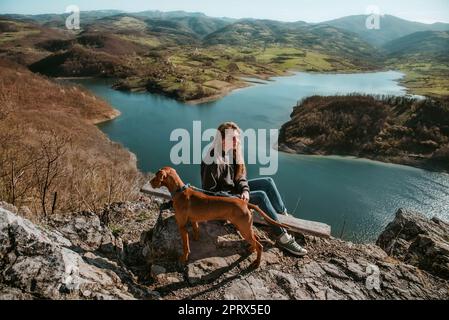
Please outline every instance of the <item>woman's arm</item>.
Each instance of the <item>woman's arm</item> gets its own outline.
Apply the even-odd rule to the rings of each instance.
[[[247,177],[246,178],[246,174],[245,176],[240,177],[238,181],[236,181],[236,183],[237,189],[239,194],[241,194],[246,191],[249,192],[250,190]]]

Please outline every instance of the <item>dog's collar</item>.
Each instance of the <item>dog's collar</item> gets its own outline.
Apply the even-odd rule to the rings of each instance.
[[[177,195],[175,194],[181,193],[185,191],[191,187],[191,185],[189,184],[187,184],[185,185],[174,192],[172,196]]]

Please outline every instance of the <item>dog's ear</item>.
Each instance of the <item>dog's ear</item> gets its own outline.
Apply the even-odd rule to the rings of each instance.
[[[166,171],[165,170],[161,170],[159,174],[160,178],[160,180],[159,178],[160,182],[162,182],[166,179],[168,175]]]

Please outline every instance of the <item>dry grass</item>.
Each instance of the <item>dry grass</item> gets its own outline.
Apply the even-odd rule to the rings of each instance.
[[[105,205],[118,201],[133,200],[138,194],[140,174],[137,169],[135,157],[119,145],[112,142],[97,128],[92,124],[110,119],[118,113],[107,104],[79,87],[57,84],[48,79],[35,75],[23,68],[4,61],[0,62],[0,199],[18,206],[28,206],[33,212],[44,213],[86,210],[97,211]],[[53,202],[56,196],[55,207]]]

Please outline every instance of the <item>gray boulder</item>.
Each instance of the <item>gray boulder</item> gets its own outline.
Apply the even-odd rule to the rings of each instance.
[[[131,282],[123,274],[127,272],[117,264],[93,252],[88,251],[81,253],[73,250],[75,246],[82,245],[82,240],[71,237],[73,242],[65,237],[60,232],[37,226],[29,221],[18,216],[11,212],[0,207],[0,296],[5,299],[131,299],[148,297],[156,297],[153,293]],[[65,230],[66,234],[73,234],[74,230],[70,231]],[[95,247],[94,243],[87,242]]]
[[[385,230],[380,236],[376,243],[390,255],[399,259],[407,263],[418,267],[444,279],[449,279],[449,224],[437,218],[429,219],[418,213],[401,209],[397,213],[393,222],[389,224]]]
[[[185,272],[187,280],[190,284],[212,281],[226,273],[232,273],[232,269],[238,265],[247,266],[255,256],[249,257],[248,246],[245,241],[241,239],[234,227],[223,222],[213,221],[200,224],[200,238],[197,242],[190,235],[190,244],[191,254]],[[142,239],[143,254],[146,258],[149,266],[157,265],[156,269],[164,268],[169,272],[180,271],[184,271],[184,267],[178,261],[183,251],[182,242],[173,211],[162,211],[151,235],[143,234]],[[192,235],[192,231],[189,227],[189,234]]]
[[[75,215],[53,216],[48,222],[49,225],[60,233],[71,242],[74,250],[84,252],[86,251],[97,252],[108,257],[121,259],[123,255],[123,243],[120,238],[116,238],[108,228],[102,224],[97,214],[89,212],[80,212]]]

